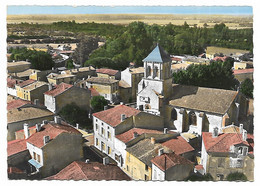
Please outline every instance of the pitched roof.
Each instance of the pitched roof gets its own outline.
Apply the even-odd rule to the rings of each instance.
[[[17,140],[13,140],[8,142],[7,147],[7,155],[10,156],[24,151],[27,150],[26,141],[25,139],[19,139]]]
[[[7,62],[7,67],[17,66],[24,65],[31,65],[31,63],[26,61],[18,61],[14,62]]]
[[[137,68],[129,68],[129,72],[132,74],[135,74],[144,73],[144,67],[139,67]]]
[[[143,58],[143,62],[159,62],[161,63],[166,62],[170,62],[172,61],[168,53],[165,51],[164,50],[158,43],[157,45],[149,55],[144,59]]]
[[[32,105],[32,102],[30,101],[19,99],[15,100],[13,100],[7,103],[7,110],[10,110],[16,108],[16,109],[28,104],[31,105]]]
[[[119,86],[125,88],[131,88],[131,87],[126,81],[122,80],[119,81]]]
[[[17,83],[18,85],[18,82],[22,82],[22,80],[21,80],[10,78],[8,76],[7,81],[7,87],[12,88],[14,88]]]
[[[118,105],[113,108],[109,109],[99,112],[93,114],[93,116],[94,116],[106,123],[114,127],[121,123],[121,114],[125,114],[126,117],[130,117],[134,115],[137,115],[140,111],[136,109],[123,105]]]
[[[253,73],[254,72],[254,68],[248,68],[250,69],[245,69],[233,70],[233,73],[234,75],[239,74],[249,73]]]
[[[99,96],[100,95],[98,91],[97,90],[93,88],[89,88],[89,89],[91,92],[91,96]]]
[[[58,85],[55,85],[53,89],[45,92],[44,94],[49,95],[54,97],[66,91],[72,87],[74,86],[66,83],[62,83]]]
[[[76,76],[72,74],[68,74],[64,73],[64,74],[51,73],[47,76],[45,77],[56,80],[59,79],[65,78],[76,77]]]
[[[24,77],[28,77],[32,74],[36,72],[40,72],[40,70],[31,69],[27,69],[27,70],[20,72],[10,73],[12,76],[21,77],[19,78]]]
[[[42,81],[38,81],[34,82],[31,84],[24,87],[23,89],[26,90],[30,91],[36,89],[45,85],[47,85],[47,83]]]
[[[99,69],[96,69],[97,74],[98,73],[107,74],[112,76],[116,75],[119,71],[118,70],[103,68]]]
[[[192,86],[173,84],[173,91],[174,93],[172,98],[170,102],[169,103],[170,105],[179,107],[184,108],[193,109],[195,110],[209,112],[223,115],[227,112],[238,93],[238,92],[230,90],[218,89],[212,88],[208,88]]]
[[[178,165],[183,165],[185,164],[192,165],[192,162],[181,156],[174,153],[168,153],[164,154],[160,155],[162,156],[157,156],[151,160],[151,162],[163,171],[167,170],[172,167]]]
[[[28,142],[39,148],[41,148],[44,146],[43,137],[45,136],[49,136],[50,138],[50,140],[54,140],[56,137],[62,133],[76,134],[80,134],[81,136],[81,133],[77,130],[71,126],[68,125],[63,122],[63,124],[48,123],[48,124],[42,126],[40,131],[36,133],[35,133],[28,138],[27,141]]]
[[[114,79],[108,78],[95,77],[91,77],[92,78],[88,78],[86,81],[91,83],[106,84],[112,84],[120,81]]]
[[[232,125],[228,125],[230,126],[227,126],[223,128],[222,127],[222,132],[225,133],[239,133],[240,132],[240,128],[238,126]]]
[[[212,133],[207,132],[203,132],[202,134],[202,138],[207,152],[229,152],[230,150],[230,146],[238,144],[243,144],[249,146],[248,142],[247,141],[243,141],[242,136],[242,134],[234,133],[225,133],[221,134],[214,138],[212,137]]]
[[[156,143],[155,144],[151,143],[151,139],[145,139],[140,141],[134,145],[130,147],[126,148],[126,151],[133,155],[134,156],[145,164],[149,166],[150,167],[152,166],[151,161],[152,159],[158,155],[158,150],[164,147],[160,144]]]
[[[31,120],[34,119],[44,117],[51,116],[55,115],[53,113],[46,109],[41,108],[29,107],[23,107],[25,108],[14,109],[8,110],[7,117],[7,122],[10,123],[21,121]]]
[[[19,82],[17,85],[22,88],[26,86],[35,82],[37,80],[30,79],[22,82]]]
[[[133,128],[125,132],[118,135],[116,135],[116,138],[125,143],[126,143],[132,140],[133,138],[134,140],[134,135],[135,131],[138,135],[144,134],[142,133],[156,134],[160,134],[164,133],[162,131],[147,129],[135,128]]]
[[[193,151],[195,149],[181,136],[176,137],[178,138],[174,138],[167,141],[161,144],[164,146],[165,146],[173,151],[175,154],[180,155],[184,153]]]
[[[131,180],[131,178],[124,173],[120,168],[115,165],[107,164],[109,165],[104,165],[101,163],[97,162],[93,162],[87,163],[79,161],[75,161],[63,169],[58,173],[45,179],[50,180]]]

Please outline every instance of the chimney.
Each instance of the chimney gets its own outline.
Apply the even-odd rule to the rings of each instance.
[[[12,61],[15,62],[15,60]]]
[[[56,70],[54,69],[56,68],[52,67],[52,71]]]
[[[87,160],[86,158],[85,163],[88,164],[90,160],[88,158]]]
[[[245,130],[243,130],[242,135],[243,141],[246,141],[247,139],[247,131]]]
[[[151,143],[154,144],[155,144],[156,141],[154,137],[151,137]]]
[[[39,105],[39,99],[34,99],[34,105]]]
[[[216,138],[218,135],[218,128],[216,126],[213,130],[212,134],[212,138]]]
[[[108,108],[108,106],[104,106],[104,110],[107,110]]]
[[[239,127],[239,131],[241,135],[243,132],[243,124],[240,124]]]
[[[42,125],[44,125],[48,123],[48,120],[43,120],[42,123]]]
[[[80,124],[76,123],[76,128],[79,129],[79,125]]]
[[[41,124],[37,124],[35,125],[36,127],[36,132],[39,132],[41,129]]]
[[[158,150],[158,156],[160,156],[164,153],[164,149],[162,148]]]
[[[104,157],[103,160],[103,164],[106,165],[109,163],[109,158],[108,157]]]
[[[48,84],[48,87],[49,91],[52,90],[53,87],[52,84]]]
[[[46,145],[50,140],[50,136],[44,136],[43,139],[44,145]]]
[[[125,114],[121,114],[121,122],[123,122],[126,118]]]
[[[167,134],[168,132],[168,128],[164,128],[164,134]]]
[[[134,137],[134,138],[138,137],[138,133],[136,132],[133,133]]]
[[[123,105],[125,103],[121,102],[120,101],[120,105]]]
[[[24,134],[26,140],[29,136],[29,128],[27,123],[24,123],[23,127],[24,125]]]
[[[54,116],[54,122],[57,124],[61,124],[61,118],[58,116]]]

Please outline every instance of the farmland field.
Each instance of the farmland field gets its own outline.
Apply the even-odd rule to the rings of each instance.
[[[87,22],[106,23],[119,24],[126,25],[134,21],[140,21],[144,22],[148,24],[157,24],[162,25],[170,23],[170,22],[175,25],[182,25],[186,21],[190,26],[194,26],[196,23],[196,26],[201,27],[207,22],[208,27],[211,27],[218,23],[224,22],[229,28],[233,29],[252,28],[253,26],[253,17],[248,15],[239,16],[231,15],[202,15],[194,14],[196,15],[166,14],[69,14],[65,15],[61,15],[7,15],[7,23],[12,24],[24,22],[33,23],[44,24],[48,24],[53,22],[64,21],[70,21],[74,20],[79,23]]]

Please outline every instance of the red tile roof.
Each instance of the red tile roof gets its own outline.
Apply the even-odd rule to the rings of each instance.
[[[254,68],[248,68],[250,69],[245,69],[233,70],[234,75],[239,74],[249,73],[253,73],[254,72]]]
[[[161,144],[164,146],[165,146],[173,151],[175,154],[180,155],[184,153],[193,151],[195,149],[181,136],[179,136],[175,139],[171,139]]]
[[[181,61],[183,59],[176,57],[171,57],[171,60],[176,61]]]
[[[17,83],[18,85],[18,82],[22,82],[22,80],[19,80],[11,78],[7,78],[7,87],[12,88],[14,88]]]
[[[172,167],[178,165],[183,165],[185,164],[192,165],[192,162],[183,157],[178,155],[174,153],[169,153],[171,154],[162,154],[161,156],[157,156],[151,160],[151,162],[163,171],[167,170]],[[166,167],[165,165],[166,163]]]
[[[117,135],[116,134],[116,138],[125,143],[126,143],[132,140],[133,138],[134,140],[134,132],[135,132],[139,135],[144,134],[142,133],[156,134],[160,134],[164,133],[162,131],[147,129],[133,128],[121,134]]]
[[[204,169],[203,165],[197,165],[195,166],[196,170],[203,170]]]
[[[112,76],[116,75],[116,73],[120,72],[117,70],[102,68],[100,69],[96,69],[97,74],[98,73],[107,74]]]
[[[216,57],[212,59],[215,61],[216,61],[220,60],[224,62],[224,60],[225,62],[228,57],[226,56],[223,57],[217,56]]]
[[[91,91],[91,96],[99,96],[100,95],[97,90],[96,92],[96,89],[92,88],[91,88],[88,89]]]
[[[203,132],[202,134],[202,138],[207,152],[229,152],[230,150],[230,146],[238,144],[243,144],[249,146],[249,144],[247,141],[243,141],[242,136],[242,134],[234,133],[227,133],[219,134],[218,137],[212,138],[212,133],[207,132]]]
[[[120,168],[115,165],[107,164],[109,165],[103,165],[102,163],[94,162],[87,163],[79,161],[75,161],[63,169],[58,173],[45,179],[50,180],[131,180],[131,178],[124,173]]]
[[[8,102],[7,106],[7,110],[10,110],[15,108],[19,108],[23,106],[28,104],[32,105],[33,103],[30,101],[23,100],[19,99],[18,99],[16,100],[15,100]]]
[[[21,88],[33,83],[37,81],[30,79],[19,83],[18,82],[18,86],[22,87]]]
[[[134,115],[136,115],[141,112],[140,111],[136,109],[124,105],[120,105],[113,108],[99,112],[93,114],[93,116],[94,116],[106,123],[114,127],[121,123],[121,114],[125,114],[126,117],[130,117]]]
[[[51,90],[45,92],[44,94],[46,94],[54,97],[64,92],[74,86],[69,84],[64,83],[60,83],[62,84],[57,85]]]
[[[8,156],[10,156],[26,150],[27,150],[26,141],[27,140],[21,139],[17,140],[9,141],[7,145],[7,152]]]
[[[50,136],[50,140],[52,140],[56,138],[56,137],[62,133],[68,133],[81,134],[79,131],[72,127],[68,125],[63,123],[64,124],[54,124],[49,123],[49,124],[44,125],[39,132],[35,133],[28,138],[27,141],[28,142],[39,148],[41,148],[44,146],[43,137],[46,136]]]
[[[8,165],[8,174],[16,173],[17,174],[21,173],[25,173],[25,171],[23,171],[20,169],[16,167],[9,167]]]

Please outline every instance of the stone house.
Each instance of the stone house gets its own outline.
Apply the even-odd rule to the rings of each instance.
[[[28,101],[20,99],[15,99],[7,103],[7,110],[16,109],[26,107],[30,107],[34,106],[32,102],[30,101]]]
[[[213,133],[205,132],[202,133],[202,142],[201,161],[201,165],[203,165],[203,174],[210,173],[214,180],[225,180],[228,174],[235,172],[240,172],[246,175],[247,179],[250,181],[254,181],[254,165],[253,142],[253,136],[249,134],[242,128],[241,128],[239,133],[225,133],[219,134],[217,129]]]
[[[47,75],[55,71],[56,70],[45,70],[43,71],[35,70],[29,75],[29,79],[32,79],[37,81],[41,81],[48,82],[47,77]]]
[[[96,69],[97,78],[98,77],[105,78],[109,78],[119,80],[121,79],[121,72],[118,70],[103,68],[99,69]]]
[[[35,101],[41,104],[44,104],[44,97],[43,93],[47,91],[48,89],[48,83],[41,81],[35,81],[30,84],[25,86],[21,86],[17,85],[16,87],[17,93],[17,97],[19,97],[21,99],[35,102]]]
[[[81,108],[89,111],[90,107],[91,92],[87,89],[82,89],[69,84],[63,83],[61,83],[61,84],[53,86],[49,86],[49,90],[44,93],[44,104],[47,108],[49,110],[54,113],[58,113],[62,108],[68,104],[74,103]]]
[[[81,87],[85,85],[84,84],[89,88],[93,88],[102,96],[111,103],[118,102],[119,102],[118,98],[119,92],[119,81],[114,79],[97,77],[92,77],[85,80],[83,81]]]
[[[24,123],[27,123],[29,127],[35,126],[35,124],[40,123],[42,123],[43,120],[53,120],[54,114],[46,109],[42,108],[32,107],[23,107],[25,108],[20,108],[16,109],[16,108],[9,110],[8,109],[7,116],[7,128],[8,132],[7,136],[7,140],[10,141],[15,139],[15,132],[20,130],[24,128],[23,127]]]
[[[165,181],[163,180],[172,181],[181,181],[190,176],[193,171],[193,163],[185,158],[175,153],[165,153],[164,154],[163,149],[159,149],[158,156],[154,157],[151,161],[152,165],[152,180],[156,180]]]
[[[7,74],[15,78],[22,80],[26,80],[30,79],[30,75],[36,72],[41,72],[40,70],[32,69],[28,69],[20,72],[9,73]]]
[[[70,84],[74,84],[74,81],[75,83],[77,79],[76,76],[77,75],[69,74],[63,73],[65,74],[50,73],[47,77],[48,83],[55,85],[57,85],[63,82],[64,83]]]
[[[72,69],[66,70],[61,72],[61,74],[74,75],[75,75],[77,80],[86,79],[90,76],[96,76],[96,69],[91,66],[89,67],[85,67]]]
[[[120,95],[123,101],[127,103],[133,101],[131,102],[136,102],[136,98],[138,91],[138,84],[142,79],[144,76],[144,69],[143,67],[139,67],[137,68],[127,68],[123,71],[121,73],[121,83],[119,82]],[[128,92],[128,91],[130,91],[130,95]],[[126,98],[127,96],[128,98],[128,99]],[[129,101],[129,98],[131,100]],[[127,92],[125,92],[126,90]],[[132,88],[129,88],[130,87]]]
[[[7,80],[7,94],[8,94],[12,96],[16,96],[15,97],[17,96],[17,92],[16,87],[17,84],[22,82],[22,80],[15,79],[11,77],[8,77]]]
[[[28,162],[30,163],[31,167],[34,171],[31,172],[35,173],[39,173],[42,178],[50,176],[55,174],[61,170],[74,161],[82,159],[83,155],[83,151],[82,146],[83,142],[82,138],[82,134],[76,129],[63,122],[62,123],[60,118],[56,117],[54,122],[50,122],[47,124],[39,126],[39,130],[28,138],[26,141],[27,145],[27,149],[28,149],[32,158]]]

